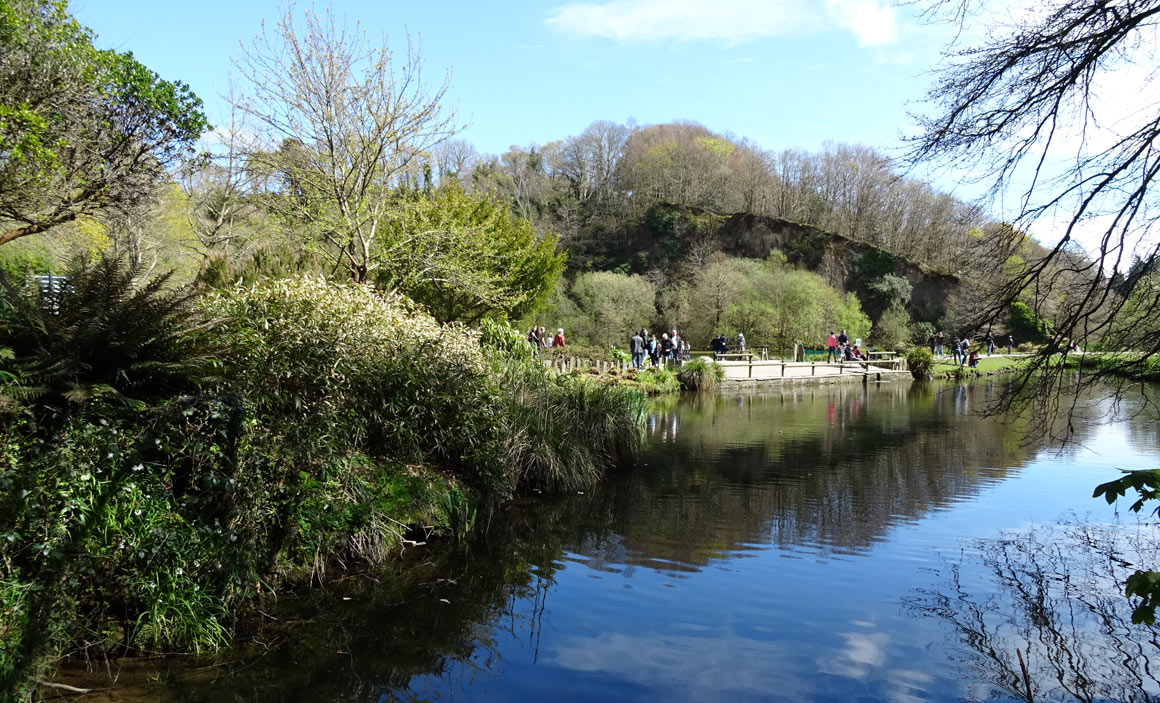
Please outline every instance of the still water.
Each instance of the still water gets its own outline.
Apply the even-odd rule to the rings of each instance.
[[[152,697],[176,701],[534,701],[1025,701],[1028,682],[1035,700],[1160,700],[1157,633],[1132,624],[1118,584],[1133,563],[1160,564],[1149,528],[1091,496],[1093,487],[1125,469],[1160,466],[1158,424],[1144,416],[1109,420],[1107,404],[1095,398],[1081,403],[1074,444],[1062,452],[1041,439],[1020,415],[980,416],[996,389],[989,384],[926,387],[898,384],[792,389],[661,402],[648,416],[648,448],[637,465],[585,494],[530,499],[494,519],[470,546],[434,545],[411,549],[392,573],[347,579],[280,604],[279,619],[258,627],[255,643],[198,665],[174,664],[160,676]],[[1017,649],[1029,668],[1022,676]]]

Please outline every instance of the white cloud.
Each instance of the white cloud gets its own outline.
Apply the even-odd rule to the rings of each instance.
[[[885,46],[895,44],[898,38],[897,14],[894,7],[881,5],[877,0],[826,0],[825,7],[830,18],[844,28],[854,33],[860,46]]]
[[[816,0],[809,2],[785,0],[606,0],[602,2],[574,2],[558,8],[547,18],[547,24],[557,30],[583,36],[599,36],[622,42],[672,40],[682,41],[699,40],[723,41],[732,44],[763,38],[816,33],[835,28],[854,33],[860,46],[881,46],[893,44],[898,40],[897,12],[879,0]]]

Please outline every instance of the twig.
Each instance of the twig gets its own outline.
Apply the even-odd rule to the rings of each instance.
[[[1021,651],[1017,648],[1016,652],[1021,670],[1026,691],[1026,696],[1028,703],[1033,703],[1033,698],[1030,677]]]
[[[37,681],[38,686],[50,688],[59,689],[69,693],[80,694],[86,694],[92,692],[93,689],[84,688],[80,688],[64,684],[42,681]]]

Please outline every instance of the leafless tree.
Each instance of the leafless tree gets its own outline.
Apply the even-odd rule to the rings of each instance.
[[[948,164],[982,176],[993,194],[1015,194],[1020,210],[1012,222],[1023,231],[1057,222],[1057,239],[1044,256],[1031,261],[997,292],[975,322],[981,326],[1002,316],[1010,302],[1022,296],[1041,302],[1065,290],[1071,301],[1054,320],[1054,337],[1036,359],[1024,385],[1046,410],[1056,410],[1065,376],[1058,352],[1066,352],[1068,339],[1113,342],[1116,329],[1134,329],[1133,353],[1111,358],[1083,378],[1086,382],[1119,375],[1137,375],[1160,355],[1160,329],[1155,292],[1137,287],[1144,278],[1123,279],[1135,255],[1150,266],[1158,256],[1156,175],[1160,170],[1160,102],[1154,90],[1160,0],[1079,3],[1052,0],[1000,27],[991,27],[979,47],[949,49],[946,64],[928,98],[933,114],[919,117],[924,132],[911,142],[910,162]],[[987,5],[969,0],[930,3],[929,11],[967,23]],[[1129,110],[1118,110],[1108,89],[1126,76],[1133,92]],[[1075,243],[1082,236],[1092,237],[1092,256],[1083,255]],[[1000,240],[994,258],[1005,257],[1008,243]]]
[[[234,64],[249,86],[237,105],[254,120],[265,141],[264,148],[249,155],[251,162],[283,177],[272,186],[266,203],[296,231],[302,232],[356,282],[365,282],[379,263],[380,226],[392,205],[392,190],[412,167],[429,157],[434,148],[457,131],[456,113],[445,104],[450,74],[434,87],[425,80],[419,46],[407,36],[407,51],[400,66],[386,41],[373,45],[361,28],[336,19],[328,9],[321,16],[310,10],[297,14],[289,4],[276,24],[258,34]]]

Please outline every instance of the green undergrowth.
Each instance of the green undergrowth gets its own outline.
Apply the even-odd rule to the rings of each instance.
[[[680,368],[677,374],[681,388],[685,390],[713,392],[724,379],[724,370],[719,364],[701,357],[684,363]]]
[[[1160,382],[1160,358],[1136,353],[1120,352],[1089,352],[1085,354],[1069,354],[1064,361],[1066,367],[1078,370],[1094,371],[1116,377],[1153,382]]]
[[[573,375],[591,380],[602,385],[637,389],[648,396],[679,392],[681,388],[676,371],[662,367],[652,367],[639,370],[632,368],[621,369],[616,367],[603,371],[596,368],[590,368],[574,371]]]
[[[237,618],[285,583],[321,580],[343,566],[384,564],[414,529],[460,538],[477,526],[479,515],[524,490],[567,490],[591,486],[610,468],[630,462],[643,442],[644,394],[552,372],[534,357],[523,336],[504,323],[485,322],[480,330],[441,325],[408,300],[369,289],[306,278],[263,282],[195,297],[130,283],[137,274],[114,267],[73,272],[74,290],[49,305],[32,291],[7,286],[0,312],[0,700],[24,698],[63,651],[90,655],[212,650],[229,641]]]

